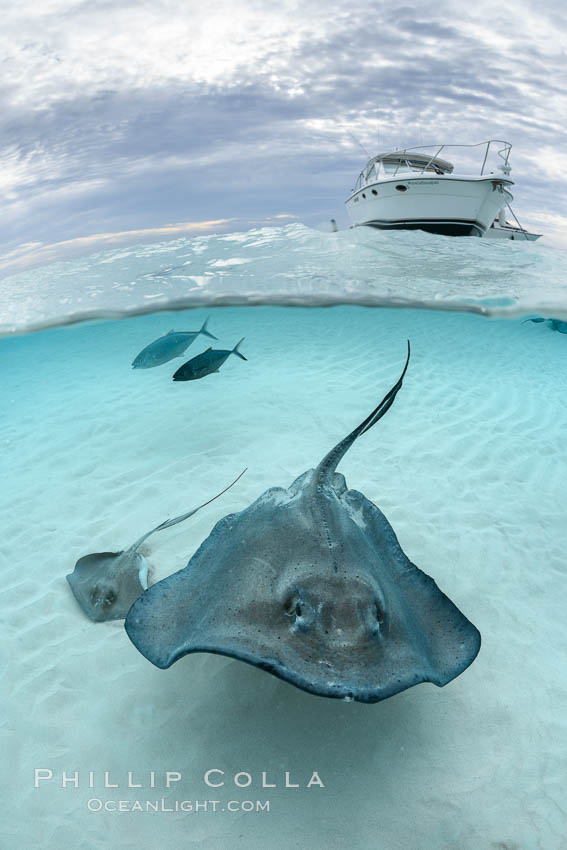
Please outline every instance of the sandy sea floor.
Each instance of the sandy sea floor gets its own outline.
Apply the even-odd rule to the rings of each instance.
[[[551,850],[567,846],[567,620],[565,616],[567,585],[567,375],[567,337],[540,325],[439,312],[353,308],[220,308],[210,312],[210,328],[224,349],[242,338],[247,363],[231,356],[219,374],[189,384],[169,380],[182,359],[145,372],[129,368],[140,348],[170,329],[197,329],[208,313],[198,311],[88,324],[0,340],[2,473],[0,542],[4,715],[2,730],[5,847],[71,850],[106,848],[320,848],[369,847],[387,850]],[[414,351],[406,380],[391,412],[353,447],[339,466],[348,483],[381,506],[409,558],[433,578],[482,633],[483,647],[473,666],[443,689],[424,683],[375,706],[317,698],[241,662],[204,653],[187,656],[165,672],[154,667],[131,645],[120,622],[93,624],[80,612],[65,579],[79,557],[90,552],[122,549],[162,520],[185,512],[223,488],[247,465],[249,471],[233,489],[190,520],[151,537],[143,547],[156,581],[183,567],[220,517],[246,507],[269,486],[287,486],[366,416],[399,376],[409,337]],[[219,801],[218,811],[89,811],[88,800],[163,800],[169,809],[178,801]],[[227,811],[231,801],[270,801],[270,811]],[[202,775],[211,768],[225,771],[225,787],[207,788]],[[249,788],[235,788],[231,778],[241,770],[253,776]],[[34,789],[34,768],[53,771],[53,778]],[[61,786],[62,772],[79,772],[79,788]],[[167,790],[164,771],[178,771],[183,778]],[[326,787],[305,787],[315,770]],[[187,358],[209,346],[198,339]],[[262,772],[278,787],[262,789]],[[285,788],[285,771],[300,788]],[[118,787],[104,789],[104,771]],[[127,788],[128,773],[143,788]]]

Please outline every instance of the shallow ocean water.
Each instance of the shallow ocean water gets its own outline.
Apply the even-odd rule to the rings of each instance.
[[[436,849],[564,847],[567,824],[564,790],[567,767],[566,556],[567,337],[540,324],[453,311],[374,306],[290,307],[264,305],[153,312],[112,321],[99,320],[0,339],[4,403],[0,412],[0,439],[3,450],[1,615],[5,631],[4,691],[10,695],[3,737],[6,807],[3,829],[8,846],[24,848],[193,847],[219,848],[358,847]],[[120,622],[92,623],[80,612],[64,577],[87,552],[121,549],[166,518],[179,515],[224,488],[246,465],[248,472],[228,493],[186,522],[151,537],[143,547],[154,582],[183,567],[220,517],[246,507],[269,486],[288,486],[367,415],[399,376],[409,337],[413,354],[403,388],[390,412],[354,445],[339,466],[350,487],[362,491],[384,511],[408,557],[437,583],[482,633],[483,646],[473,665],[443,689],[424,683],[374,706],[317,698],[239,661],[206,654],[189,655],[164,672],[152,666],[130,643]],[[457,268],[467,258],[474,281],[439,302],[470,299],[474,307],[508,297],[508,304],[533,308],[535,297],[522,277],[543,266],[532,244],[508,254],[510,294],[487,278],[483,240],[452,240],[412,233],[410,242],[383,243],[432,253],[432,262],[443,268],[441,250]],[[149,370],[131,370],[131,360],[146,344],[170,329],[197,329],[208,315],[217,346],[231,348],[242,337],[247,363],[231,356],[218,374],[187,384],[170,380],[176,367],[211,344],[201,336],[182,358]],[[96,309],[139,310],[148,280],[116,306],[129,264],[149,247],[109,261],[105,290],[102,255],[82,262],[86,274],[100,275]],[[28,271],[31,296],[27,306],[8,301],[3,325],[58,324],[77,314],[74,304],[43,312]],[[219,801],[218,811],[89,811],[89,800],[162,800],[168,809],[178,801]],[[560,258],[547,254],[541,300],[561,304]],[[423,254],[414,264],[423,303],[433,300],[432,270]],[[78,299],[77,262],[36,272],[56,288],[73,270]],[[271,254],[272,270],[294,267],[295,241]],[[311,292],[328,290],[335,258],[321,261]],[[231,801],[270,801],[269,811],[227,811]],[[210,768],[225,771],[225,787],[208,788],[202,778]],[[252,776],[250,787],[236,788],[231,778],[241,770]],[[34,789],[34,768],[53,771],[53,777]],[[79,787],[62,787],[62,772],[78,773]],[[164,771],[178,771],[181,781],[166,789]],[[375,271],[375,289],[384,295],[387,280]],[[315,770],[326,787],[305,787]],[[186,297],[180,280],[166,297]],[[104,788],[104,771],[119,788]],[[300,788],[285,788],[285,773]]]

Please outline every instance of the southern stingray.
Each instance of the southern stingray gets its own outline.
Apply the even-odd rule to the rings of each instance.
[[[140,537],[134,544],[124,551],[95,553],[81,557],[76,563],[73,573],[67,575],[67,579],[75,597],[80,606],[90,619],[97,622],[116,619],[124,619],[133,603],[148,586],[148,563],[138,549],[148,537],[156,532],[173,526],[189,518],[202,508],[218,498],[234,485],[244,473],[243,471],[230,485],[209,500],[181,516],[165,521]]]
[[[216,340],[217,338],[207,330],[208,318],[202,326],[199,331],[183,331],[177,332],[173,330],[149,344],[137,355],[132,364],[132,368],[139,369],[153,368],[174,358],[182,356],[187,349],[200,334]]]
[[[480,633],[427,575],[408,560],[384,514],[360,492],[347,489],[345,478],[334,470],[357,438],[371,429],[393,404],[407,370],[410,354],[408,341],[408,356],[401,377],[367,418],[326,455],[315,469],[305,471],[288,489],[270,488],[246,509],[221,519],[184,569],[155,584],[137,599],[126,618],[125,629],[138,650],[157,667],[166,668],[188,653],[205,651],[231,656],[257,666],[313,694],[373,703],[424,681],[444,686],[472,663],[480,648]]]
[[[523,323],[527,322],[540,323],[545,323],[550,330],[556,331],[563,334],[567,334],[567,322],[558,319],[550,318],[552,319],[547,319],[540,317],[530,318],[523,320]]]

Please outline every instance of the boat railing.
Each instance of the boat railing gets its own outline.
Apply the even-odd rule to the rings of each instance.
[[[495,150],[497,155],[502,161],[500,167],[505,173],[509,173],[510,169],[508,162],[512,144],[503,140],[492,139],[474,144],[443,144],[438,146],[428,145],[415,146],[393,151],[391,155],[395,155],[400,160],[392,176],[396,176],[401,168],[409,167],[420,173],[425,173],[427,169],[432,167],[435,161],[446,148],[484,148],[484,154],[479,176],[484,175],[490,153]],[[385,156],[380,155],[370,159],[360,173],[352,192],[356,191],[368,183],[371,168]],[[436,146],[436,151],[430,157],[420,170],[415,164],[415,160],[411,166],[407,159],[411,159],[411,154],[425,150],[429,151]],[[499,145],[503,146],[496,149]]]

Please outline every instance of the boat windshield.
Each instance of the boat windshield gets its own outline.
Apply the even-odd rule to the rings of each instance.
[[[392,174],[403,171],[422,172],[426,172],[440,174],[449,173],[452,169],[452,167],[447,168],[447,163],[437,163],[433,160],[426,163],[422,160],[417,160],[396,158],[382,159],[376,166],[380,166],[385,174]]]

